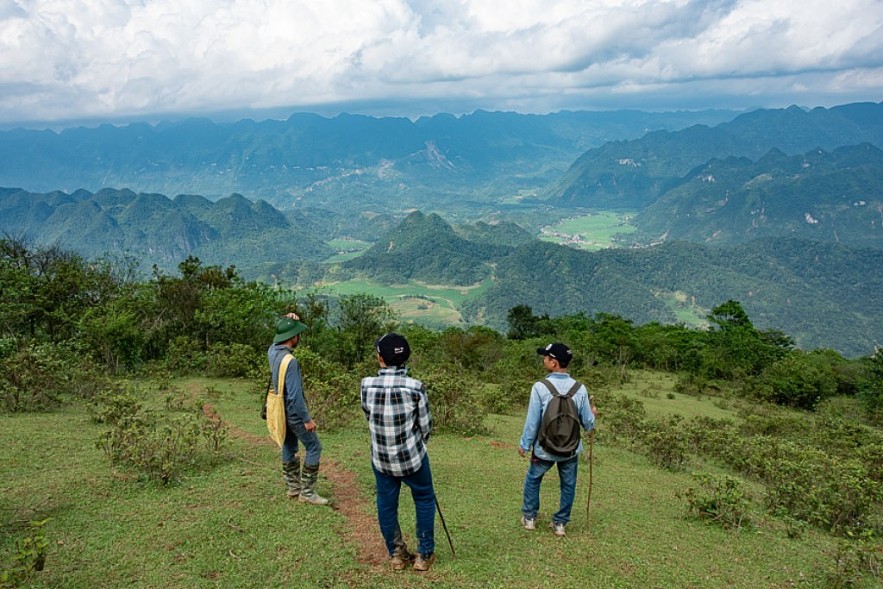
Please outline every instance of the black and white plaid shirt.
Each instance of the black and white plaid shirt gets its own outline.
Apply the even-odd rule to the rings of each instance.
[[[408,377],[406,368],[389,367],[380,369],[377,377],[367,377],[361,380],[361,405],[368,421],[372,440],[371,451],[373,465],[379,472],[392,476],[406,476],[415,472],[420,468],[426,452],[425,443],[431,433],[431,415],[425,390],[421,381]]]

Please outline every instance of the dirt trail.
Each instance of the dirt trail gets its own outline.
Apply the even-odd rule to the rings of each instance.
[[[359,492],[356,474],[334,461],[327,460],[322,462],[320,476],[324,476],[333,487],[333,496],[332,507],[344,516],[346,523],[345,538],[357,548],[357,559],[361,564],[378,569],[384,568],[387,560],[385,547],[376,520],[370,513],[370,502]],[[226,421],[230,437],[243,440],[253,445],[276,446],[268,436],[259,436],[245,431]],[[212,405],[206,404],[203,408],[204,413],[211,419],[222,419]],[[280,486],[280,493],[284,492]]]

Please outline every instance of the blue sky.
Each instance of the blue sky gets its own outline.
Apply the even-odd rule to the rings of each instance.
[[[883,0],[668,0],[312,0],[0,0],[0,124],[27,122],[155,120],[182,116],[310,111],[331,115],[342,111],[411,117],[440,112],[464,113],[478,109],[542,113],[566,109],[605,110],[623,108],[655,110],[835,105],[853,101],[883,101]]]

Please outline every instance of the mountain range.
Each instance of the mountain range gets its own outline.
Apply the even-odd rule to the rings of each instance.
[[[827,109],[817,108],[807,111],[795,106],[785,109],[760,110],[740,115],[732,120],[713,127],[698,125],[675,131],[655,131],[636,139],[609,142],[602,147],[591,149],[578,158],[568,170],[547,192],[548,199],[558,206],[629,210],[642,210],[680,182],[683,176],[712,159],[743,157],[756,160],[774,148],[791,156],[817,149],[830,151],[839,147],[867,143],[883,148],[883,103],[856,103]]]
[[[302,288],[359,277],[384,284],[420,283],[452,286],[471,293],[458,310],[466,321],[504,329],[507,310],[522,303],[543,314],[614,312],[634,321],[701,324],[708,310],[729,299],[739,300],[758,327],[783,330],[805,348],[830,347],[849,355],[867,354],[883,333],[883,104],[866,103],[831,108],[759,110],[724,120],[726,113],[561,113],[539,116],[479,112],[466,116],[439,115],[418,120],[296,115],[287,120],[220,125],[204,120],[54,132],[17,130],[0,133],[0,184],[47,187],[45,192],[0,187],[0,231],[39,243],[55,243],[91,257],[120,252],[170,271],[191,254],[210,264],[236,265],[243,277],[282,281]],[[628,211],[635,232],[615,238],[620,248],[591,253],[538,241],[539,229],[566,217],[602,210]],[[130,188],[89,188],[120,182]],[[346,256],[330,257],[356,243]]]
[[[84,189],[95,192],[107,187],[128,188],[138,192],[171,194],[192,193],[215,199],[237,193],[264,200],[283,210],[304,206],[320,208],[358,202],[362,210],[402,210],[442,203],[447,207],[464,207],[525,191],[530,194],[554,180],[584,151],[613,139],[637,138],[652,130],[681,128],[698,123],[716,124],[737,114],[731,111],[648,113],[636,111],[594,112],[564,112],[541,115],[478,111],[458,117],[442,114],[415,120],[348,115],[326,118],[306,113],[293,114],[289,119],[218,124],[204,118],[172,122],[66,129],[60,132],[18,129],[0,132],[0,186],[16,186],[33,192]]]

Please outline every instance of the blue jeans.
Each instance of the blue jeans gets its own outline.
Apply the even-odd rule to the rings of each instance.
[[[401,486],[403,482],[410,488],[416,512],[416,531],[418,544],[417,551],[425,556],[431,555],[434,551],[435,498],[429,459],[426,454],[421,466],[415,473],[402,477],[391,476],[380,472],[372,465],[376,482],[378,519],[381,531],[390,556],[394,554],[396,537],[401,535],[398,518],[398,509]]]
[[[557,462],[542,460],[532,454],[524,485],[522,513],[526,519],[536,519],[540,505],[540,488],[544,475],[552,466],[557,464],[560,482],[560,494],[559,509],[553,516],[553,522],[564,524],[570,522],[571,512],[575,496],[578,466],[578,455],[566,460]]]
[[[315,466],[319,464],[322,447],[318,437],[315,431],[309,432],[305,429],[303,422],[293,424],[289,421],[286,425],[286,434],[282,449],[282,462],[291,462],[297,454],[299,446],[299,442],[303,444],[306,451],[304,461],[304,465]]]

